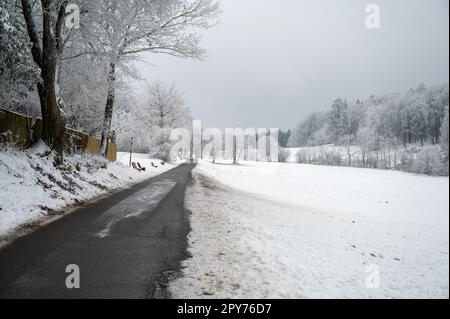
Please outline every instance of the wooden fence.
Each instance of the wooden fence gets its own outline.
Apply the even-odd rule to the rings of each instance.
[[[0,134],[8,133],[9,132],[14,143],[24,148],[27,148],[40,138],[42,131],[42,120],[37,118],[34,122],[31,117],[16,113],[0,107]],[[83,152],[94,155],[98,155],[100,150],[101,139],[72,129],[66,128],[66,151],[71,152]],[[114,143],[109,143],[108,145],[107,160],[114,162],[117,160],[117,145]]]

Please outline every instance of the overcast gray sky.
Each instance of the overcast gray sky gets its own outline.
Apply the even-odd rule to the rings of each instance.
[[[155,65],[139,65],[143,77],[148,81],[175,82],[184,93],[187,104],[191,107],[194,117],[203,121],[205,125],[217,127],[269,127],[292,128],[310,112],[327,109],[335,98],[339,97],[351,99],[368,97],[372,94],[402,92],[423,82],[427,85],[448,83],[449,73],[449,0],[222,0],[221,24],[213,29],[203,32],[202,44],[208,51],[209,56],[205,61],[199,62],[158,55],[145,55],[146,61]],[[371,3],[378,4],[381,10],[381,29],[375,30],[366,28],[366,6]]]

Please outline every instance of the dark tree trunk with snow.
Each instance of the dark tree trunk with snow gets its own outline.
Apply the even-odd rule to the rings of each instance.
[[[57,151],[59,155],[58,162],[62,161],[64,146],[65,122],[57,102],[56,81],[56,71],[59,60],[60,32],[63,21],[65,8],[68,2],[64,0],[56,14],[53,10],[54,0],[41,0],[43,12],[42,21],[42,45],[40,40],[38,30],[34,21],[32,5],[29,0],[21,0],[23,13],[27,26],[28,33],[32,44],[32,53],[34,61],[41,68],[41,77],[42,81],[37,85],[40,100],[43,123],[42,139],[46,142],[46,144]]]
[[[115,63],[110,63],[107,87],[108,85],[108,92],[105,110],[104,119],[102,130],[102,134],[100,150],[100,155],[106,157],[108,149],[108,141],[110,133],[112,121],[113,112],[115,99],[115,89],[116,71],[116,67]]]
[[[44,0],[43,2],[43,50],[42,55],[43,55],[41,71],[42,83],[42,87],[40,91],[41,106],[45,112],[43,112],[43,140],[51,147],[57,150],[58,154],[63,155],[64,143],[65,125],[64,120],[57,102],[56,86],[56,73],[58,62],[58,54],[57,41],[53,27],[57,25],[57,21],[54,21],[51,11],[52,0]]]

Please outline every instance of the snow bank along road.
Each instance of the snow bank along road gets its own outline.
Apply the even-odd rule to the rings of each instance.
[[[449,178],[422,176],[398,172],[376,170],[275,163],[243,163],[237,166],[201,162],[193,172],[193,183],[186,192],[186,207],[192,211],[191,220],[192,231],[189,236],[189,253],[194,257],[183,262],[183,276],[172,283],[170,289],[175,297],[254,298],[449,298]]]
[[[0,252],[0,298],[141,298],[164,297],[164,276],[166,272],[178,269],[180,261],[185,258],[186,238],[189,231],[189,224],[183,210],[184,194],[193,165],[184,164],[168,172],[148,180],[143,183],[87,206],[18,240]],[[80,289],[67,289],[66,284],[66,269],[67,265],[78,265],[80,270]]]
[[[26,150],[0,150],[0,247],[22,234],[26,233],[42,224],[61,217],[59,213],[63,211],[70,211],[70,207],[77,207],[81,203],[110,194],[110,192],[120,190],[141,182],[174,168],[177,164],[159,165],[162,160],[150,159],[144,154],[133,154],[133,161],[141,163],[146,169],[145,173],[129,168],[129,154],[119,153],[119,163],[108,162],[104,159],[84,154],[74,154],[65,156],[65,165],[57,170],[53,165],[53,154],[46,145],[40,143],[34,147]]]

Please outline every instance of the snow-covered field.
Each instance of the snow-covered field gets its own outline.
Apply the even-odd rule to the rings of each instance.
[[[172,283],[171,292],[175,297],[184,298],[200,297],[253,298],[449,298],[449,179],[445,177],[430,177],[390,171],[277,163],[244,163],[238,166],[212,164],[202,161],[194,171],[194,182],[187,192],[186,205],[192,212],[189,250],[193,257],[184,262],[183,276]]]
[[[53,165],[53,156],[45,145],[39,145],[33,149],[25,151],[9,150],[0,150],[0,236],[6,239],[19,226],[38,224],[49,219],[55,218],[59,210],[97,197],[118,189],[127,187],[168,170],[174,167],[174,165],[158,165],[161,161],[153,160],[158,168],[151,167],[151,160],[145,159],[145,155],[137,154],[133,161],[139,161],[143,166],[147,166],[146,172],[140,173],[135,170],[128,168],[128,161],[122,153],[118,154],[119,163],[109,163],[102,159],[84,155],[75,155],[66,157],[66,164],[62,170],[56,169]]]

